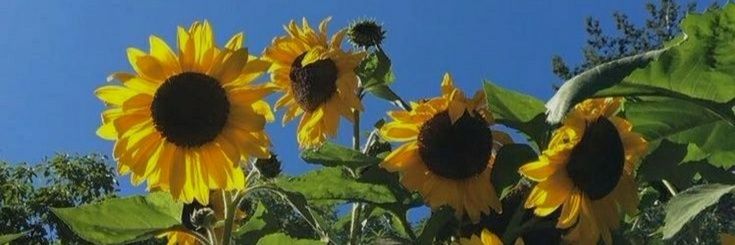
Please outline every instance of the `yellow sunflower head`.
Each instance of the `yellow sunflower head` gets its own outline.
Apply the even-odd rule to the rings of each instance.
[[[255,85],[250,83],[269,68],[270,63],[248,55],[247,49],[242,47],[243,33],[235,34],[221,50],[216,46],[211,26],[206,22],[196,22],[188,29],[178,28],[178,48],[175,52],[162,40],[155,36],[150,36],[150,53],[134,48],[128,48],[128,58],[136,73],[113,73],[110,80],[118,80],[121,84],[103,86],[95,91],[96,96],[107,104],[107,108],[102,114],[102,125],[96,133],[102,138],[115,141],[114,156],[118,161],[118,169],[121,174],[131,173],[132,183],[138,184],[147,179],[148,188],[169,191],[175,199],[190,202],[197,200],[204,204],[208,203],[210,189],[238,189],[244,187],[244,176],[239,164],[241,159],[252,156],[268,158],[269,139],[263,130],[266,122],[274,119],[270,106],[262,99],[275,89],[271,86]]]
[[[646,152],[647,143],[641,136],[631,131],[633,126],[627,121],[615,115],[621,103],[621,99],[615,98],[586,100],[575,107],[564,121],[562,126],[556,130],[548,147],[537,160],[521,167],[519,172],[537,183],[525,203],[525,208],[533,208],[536,215],[547,216],[562,206],[561,215],[558,220],[557,227],[562,229],[571,228],[565,239],[584,244],[595,244],[601,235],[606,244],[611,244],[611,231],[619,226],[621,210],[631,215],[636,212],[638,201],[637,191],[633,176],[633,172],[638,158]]]
[[[387,114],[394,120],[383,125],[380,131],[383,138],[390,141],[405,143],[387,156],[381,166],[392,172],[400,172],[403,185],[413,191],[418,191],[433,209],[447,204],[455,209],[457,216],[468,215],[473,222],[478,222],[481,213],[489,214],[491,207],[500,212],[501,206],[490,179],[495,152],[500,145],[510,142],[509,135],[489,129],[494,120],[485,105],[485,95],[480,90],[471,98],[465,97],[462,91],[454,87],[450,74],[445,74],[442,84],[442,96],[412,104],[413,111],[392,111]]]
[[[459,241],[459,245],[502,245],[503,243],[501,239],[497,235],[486,229],[484,229],[479,236],[475,234],[467,238],[462,237]]]
[[[264,52],[263,58],[273,63],[270,69],[272,84],[284,94],[275,104],[275,108],[284,107],[285,113],[282,120],[284,124],[298,116],[302,115],[298,128],[297,138],[301,147],[312,147],[323,143],[327,138],[336,135],[339,123],[340,116],[352,121],[354,116],[352,110],[362,110],[362,105],[357,95],[358,81],[354,70],[365,56],[363,52],[356,53],[341,50],[342,41],[346,30],[340,30],[328,41],[327,28],[329,17],[320,23],[318,32],[312,29],[305,18],[300,28],[293,20],[285,28],[287,34],[274,39],[271,44]]]

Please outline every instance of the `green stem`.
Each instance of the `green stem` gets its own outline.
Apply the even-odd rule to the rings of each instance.
[[[396,101],[398,106],[402,109],[410,112],[412,109],[409,103],[406,102],[399,96],[397,100]]]
[[[669,192],[673,198],[675,196],[679,193],[676,190],[675,186],[668,181],[664,179],[661,180],[663,184]]]
[[[213,232],[213,227],[208,227],[204,230],[206,230],[207,236],[209,240],[210,240],[213,245],[216,245],[217,243],[217,242],[214,231]]]
[[[229,191],[223,191],[224,204],[225,218],[224,233],[221,245],[229,245],[231,241],[233,225],[234,223],[235,210],[237,203],[232,203],[233,199]]]
[[[360,115],[359,111],[355,109],[353,113],[354,117],[353,130],[353,137],[352,141],[353,149],[359,151],[360,139]]]
[[[357,202],[352,204],[351,219],[349,237],[349,244],[355,245],[359,241],[360,231],[361,229],[357,226],[360,226],[360,219],[362,207],[361,203]],[[359,151],[360,139],[360,113],[356,108],[353,112],[354,117],[353,130],[353,139],[352,141],[353,145],[353,149]],[[355,170],[351,170],[352,176],[355,178],[359,178],[358,174]]]

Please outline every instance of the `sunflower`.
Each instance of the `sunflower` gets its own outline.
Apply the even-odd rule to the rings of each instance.
[[[646,151],[647,143],[641,136],[631,131],[632,125],[627,121],[614,115],[620,107],[621,99],[606,98],[587,100],[577,105],[553,136],[548,149],[544,150],[539,160],[523,165],[520,169],[520,173],[538,183],[531,192],[525,203],[526,208],[535,208],[534,213],[539,216],[546,216],[562,207],[557,227],[563,229],[572,228],[565,237],[567,241],[584,244],[595,244],[601,236],[606,244],[611,244],[611,231],[619,226],[620,215],[621,210],[632,216],[636,211],[638,202],[636,186],[633,177],[636,162]]]
[[[298,116],[303,114],[299,123],[297,137],[299,144],[303,149],[319,145],[325,141],[327,137],[333,137],[337,132],[340,116],[352,121],[354,116],[352,110],[362,110],[362,105],[357,95],[358,81],[354,71],[364,57],[364,52],[356,53],[342,50],[341,45],[345,33],[344,29],[337,32],[328,42],[327,37],[327,25],[330,19],[325,19],[320,23],[318,32],[312,29],[304,17],[301,28],[292,20],[285,28],[287,35],[275,38],[272,43],[264,52],[263,58],[273,63],[269,70],[271,74],[271,83],[284,94],[275,104],[275,108],[286,107],[282,121],[283,125]]]
[[[461,245],[501,245],[503,244],[499,237],[493,233],[486,229],[481,231],[481,235],[473,235],[468,238],[460,238],[459,243]],[[516,244],[523,244],[523,242],[518,242],[517,240]]]
[[[470,99],[465,97],[462,91],[454,87],[450,74],[445,74],[442,84],[442,96],[412,104],[413,111],[392,111],[387,114],[394,120],[382,126],[380,132],[383,138],[389,141],[406,142],[387,156],[381,166],[391,172],[401,172],[401,183],[408,189],[419,192],[430,207],[436,209],[443,205],[450,205],[459,217],[466,213],[473,222],[478,222],[481,213],[489,214],[491,207],[500,213],[501,206],[496,193],[490,181],[495,152],[501,144],[510,142],[509,135],[489,129],[494,120],[485,105],[485,95],[480,90]]]
[[[178,53],[174,52],[163,40],[155,36],[150,36],[150,53],[132,47],[127,50],[128,58],[136,73],[113,73],[109,80],[117,80],[123,84],[102,86],[95,91],[96,96],[107,104],[108,108],[102,113],[102,125],[96,132],[102,138],[115,141],[114,156],[118,163],[118,169],[121,174],[130,173],[132,182],[137,185],[146,179],[148,189],[158,189],[170,192],[175,199],[189,203],[195,200],[207,205],[209,198],[209,191],[213,189],[233,190],[243,188],[245,180],[239,161],[250,156],[268,158],[269,139],[263,130],[266,122],[274,119],[270,107],[262,98],[275,90],[272,86],[250,84],[269,67],[270,63],[248,55],[247,49],[242,47],[243,33],[235,34],[222,49],[216,47],[211,26],[206,22],[195,22],[188,30],[178,27]]]

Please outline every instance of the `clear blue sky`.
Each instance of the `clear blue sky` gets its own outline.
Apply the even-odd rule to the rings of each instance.
[[[388,33],[384,47],[392,57],[397,79],[393,89],[408,100],[437,95],[442,74],[447,71],[452,73],[458,86],[471,93],[480,88],[482,79],[489,79],[506,87],[532,94],[546,100],[551,96],[551,84],[558,81],[551,71],[550,56],[559,54],[576,64],[581,59],[580,49],[584,44],[584,19],[588,16],[602,17],[605,27],[611,30],[613,10],[622,10],[639,24],[645,15],[643,1],[481,1],[460,4],[447,1],[216,1],[206,4],[187,1],[78,1],[73,4],[66,1],[35,1],[14,0],[3,2],[0,12],[0,107],[0,159],[12,162],[38,162],[45,156],[58,152],[82,153],[99,152],[110,155],[113,144],[95,136],[104,104],[93,96],[94,89],[104,84],[108,73],[130,69],[124,50],[132,46],[147,50],[149,34],[160,35],[173,46],[177,24],[187,26],[194,20],[207,19],[212,23],[220,44],[236,32],[245,31],[247,45],[252,52],[261,52],[273,37],[283,34],[282,25],[293,19],[308,18],[314,24],[324,17],[333,16],[331,30],[346,26],[352,19],[371,16],[384,23]],[[270,124],[267,129],[288,173],[297,173],[312,168],[298,158],[294,122],[283,129],[279,123]],[[372,125],[391,105],[367,96],[367,112],[363,125]],[[138,192],[143,188],[131,188],[127,177],[122,177],[121,184],[124,193]],[[349,125],[343,122],[339,142],[348,143]]]

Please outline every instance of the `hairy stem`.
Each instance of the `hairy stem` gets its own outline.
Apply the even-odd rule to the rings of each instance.
[[[233,225],[234,223],[235,210],[237,203],[233,203],[233,199],[229,191],[223,191],[225,217],[224,233],[221,245],[229,245],[231,241]]]
[[[206,230],[207,236],[209,240],[210,242],[211,240],[211,244],[216,245],[217,243],[216,237],[214,231],[213,232],[213,227],[208,227],[204,230]]]
[[[360,226],[361,212],[362,207],[361,203],[357,202],[352,204],[351,219],[349,237],[349,244],[355,244],[359,241],[360,231],[361,229],[357,226]],[[360,112],[356,108],[353,112],[354,117],[353,128],[353,139],[352,141],[354,150],[360,150]],[[350,171],[354,178],[359,178],[357,171],[354,169]]]
[[[661,180],[661,181],[666,188],[668,190],[672,197],[676,196],[679,193],[676,190],[675,186],[668,181],[664,179]]]

